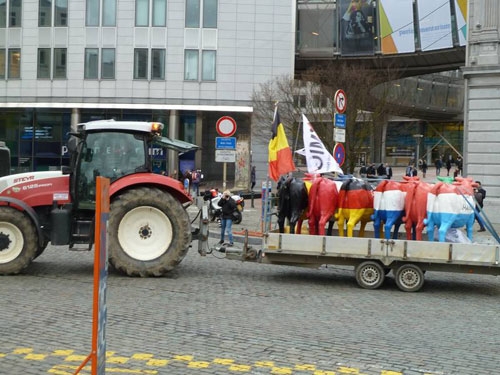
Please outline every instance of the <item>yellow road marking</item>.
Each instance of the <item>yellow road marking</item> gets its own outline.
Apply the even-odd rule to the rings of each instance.
[[[18,348],[13,351],[13,354],[28,354],[33,352],[33,349],[29,348]]]
[[[272,361],[257,361],[255,364],[256,367],[274,367],[274,362]]]
[[[296,366],[295,364],[295,369],[298,370],[305,370],[312,371],[316,370],[316,366],[312,364],[297,364]]]
[[[134,359],[143,360],[148,360],[152,358],[153,358],[153,354],[141,353],[136,353],[132,355],[133,360]]]
[[[217,364],[226,365],[233,364],[234,362],[235,361],[231,359],[219,358],[215,358],[213,361],[213,363]]]
[[[288,375],[292,374],[292,369],[287,367],[273,367],[271,371],[271,374],[284,375]]]
[[[29,360],[33,360],[42,361],[46,359],[47,355],[43,354],[27,354],[25,357],[25,359]]]
[[[68,356],[74,353],[74,350],[54,350],[52,353],[52,355],[57,356]]]
[[[359,369],[355,368],[345,367],[342,366],[338,368],[338,372],[342,374],[359,374]]]
[[[191,361],[193,360],[193,356],[191,355],[178,355],[174,356],[175,361],[176,360],[183,361]]]
[[[129,358],[128,357],[116,356],[117,357],[112,356],[111,357],[107,357],[106,360],[107,363],[119,363],[123,364],[128,362],[129,360]]]
[[[193,361],[188,363],[188,368],[207,368],[210,366],[210,362],[200,361]]]
[[[154,366],[158,367],[161,366],[165,366],[170,362],[167,360],[155,359],[151,359],[147,361],[146,364],[150,366]]]
[[[248,365],[240,365],[234,364],[228,367],[230,371],[241,372],[250,372],[252,367]]]
[[[313,375],[335,375],[337,374],[333,371],[329,371],[317,370],[313,372]]]

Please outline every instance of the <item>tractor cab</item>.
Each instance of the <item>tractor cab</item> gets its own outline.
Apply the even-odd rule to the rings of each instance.
[[[70,152],[76,151],[75,156],[72,160],[71,170],[74,174],[71,189],[75,202],[79,208],[88,209],[94,209],[96,194],[96,176],[108,177],[112,182],[122,177],[137,173],[152,171],[150,152],[151,147],[154,144],[181,152],[185,152],[198,149],[198,146],[190,143],[160,136],[164,125],[160,123],[138,122],[129,122],[109,120],[102,120],[77,125],[77,132],[72,134],[78,141],[72,140],[69,144]]]

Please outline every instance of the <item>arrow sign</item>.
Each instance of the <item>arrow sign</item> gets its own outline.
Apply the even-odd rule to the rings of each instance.
[[[339,89],[340,90],[337,90],[334,96],[335,108],[337,112],[341,114],[345,112],[347,103],[346,96],[345,92],[343,90]]]

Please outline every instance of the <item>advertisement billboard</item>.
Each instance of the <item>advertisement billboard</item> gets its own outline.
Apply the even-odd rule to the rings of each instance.
[[[422,51],[427,51],[452,47],[452,34],[451,15],[450,0],[435,0],[433,1],[417,1],[419,20],[419,25],[421,48]]]
[[[340,32],[341,54],[347,56],[374,55],[374,28],[375,28],[373,15],[375,2],[371,0],[341,0],[336,3],[339,4]]]
[[[415,51],[414,27],[413,16],[413,0],[381,0],[379,3],[379,15],[381,42],[381,50],[383,54],[411,53]]]
[[[465,46],[467,37],[467,0],[455,0],[455,9],[457,26],[460,46]]]

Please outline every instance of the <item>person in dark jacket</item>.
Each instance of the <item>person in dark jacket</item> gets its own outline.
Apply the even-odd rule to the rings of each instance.
[[[224,244],[225,233],[227,232],[229,241],[229,246],[233,246],[232,222],[233,218],[233,214],[237,209],[237,205],[235,201],[231,197],[231,193],[229,190],[225,190],[221,198],[218,203],[221,208],[221,236],[219,244],[220,245]]]
[[[484,204],[484,200],[486,196],[486,192],[484,188],[482,186],[480,181],[475,181],[478,185],[479,186],[474,189],[474,196],[477,202],[476,211],[480,212],[482,209]],[[484,232],[485,230],[484,224],[481,218],[476,214],[476,219],[480,226],[480,228],[477,232]]]

